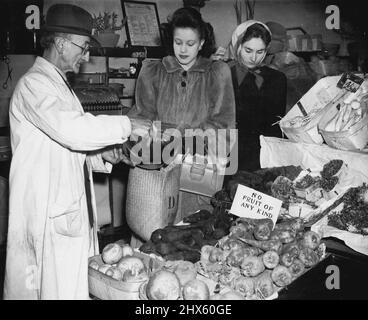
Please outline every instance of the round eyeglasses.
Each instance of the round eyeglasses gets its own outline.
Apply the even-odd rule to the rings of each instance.
[[[88,53],[90,49],[90,46],[87,42],[84,47],[81,46],[75,43],[69,39],[65,38],[66,40],[70,42],[74,45],[80,48],[81,49],[82,49],[81,55],[84,55]]]

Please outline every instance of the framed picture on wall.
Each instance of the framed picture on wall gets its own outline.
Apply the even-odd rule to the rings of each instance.
[[[127,19],[126,24],[127,39],[129,46],[140,46],[155,47],[163,45],[160,31],[160,26],[158,13],[156,3],[152,2],[134,1],[127,1],[121,0],[124,19]]]

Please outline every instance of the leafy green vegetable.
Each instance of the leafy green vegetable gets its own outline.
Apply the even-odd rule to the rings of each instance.
[[[335,159],[330,161],[323,166],[323,170],[321,171],[321,175],[323,178],[328,179],[335,175],[341,168],[343,164],[343,161],[338,159]]]
[[[342,198],[344,204],[343,209],[339,212],[334,212],[328,216],[328,225],[335,227],[342,230],[347,230],[356,233],[364,234],[368,234],[368,205],[365,201],[365,197],[361,197],[368,191],[368,186],[364,183],[362,186],[351,188],[346,192]]]

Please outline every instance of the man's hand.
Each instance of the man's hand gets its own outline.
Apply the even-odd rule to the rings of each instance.
[[[104,149],[103,150],[101,154],[102,158],[106,161],[110,162],[112,164],[116,164],[122,161],[127,164],[131,165],[131,163],[130,161],[123,153],[122,145],[113,145],[115,146],[110,146]]]
[[[130,139],[133,140],[137,141],[138,137],[142,137],[149,136],[150,130],[152,125],[152,121],[147,119],[139,118],[135,118],[131,117],[130,119],[132,128]]]

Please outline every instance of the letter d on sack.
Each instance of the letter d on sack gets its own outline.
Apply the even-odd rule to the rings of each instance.
[[[178,199],[177,200],[175,196],[169,196],[169,204],[168,209],[172,209],[174,208],[176,204]]]

